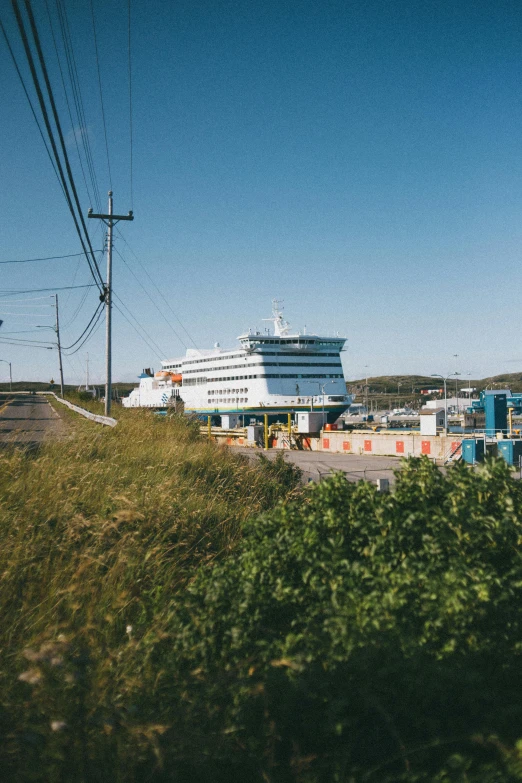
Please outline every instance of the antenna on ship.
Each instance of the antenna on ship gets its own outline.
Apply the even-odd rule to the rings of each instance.
[[[265,321],[272,321],[274,324],[274,335],[279,337],[287,334],[289,330],[289,324],[283,317],[283,313],[282,300],[272,299],[272,317],[267,319],[262,319]]]

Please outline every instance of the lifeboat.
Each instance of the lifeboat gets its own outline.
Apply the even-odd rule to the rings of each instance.
[[[181,384],[182,380],[182,374],[173,373],[168,371],[157,371],[154,377],[158,379],[169,380],[174,383],[178,383]]]

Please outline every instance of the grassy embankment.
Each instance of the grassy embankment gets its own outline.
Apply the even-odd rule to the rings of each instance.
[[[0,751],[0,777],[7,781],[17,769],[21,779],[48,779],[55,762],[47,758],[40,774],[42,748],[53,733],[52,721],[63,718],[64,711],[76,726],[74,757],[81,758],[85,719],[116,698],[112,678],[132,679],[134,672],[118,669],[117,660],[131,637],[140,635],[171,607],[199,566],[207,566],[234,550],[243,522],[293,492],[300,481],[295,471],[281,462],[275,465],[264,459],[258,466],[199,437],[198,428],[182,418],[158,418],[147,412],[119,411],[119,425],[113,429],[93,425],[54,402],[67,421],[71,438],[44,445],[36,455],[19,450],[0,452],[0,656],[4,662],[0,674],[0,733],[8,742]],[[24,650],[47,643],[67,645],[76,673],[63,669],[61,652],[53,657],[61,660],[49,678],[71,677],[67,707],[55,703],[51,685],[44,718],[41,707],[28,700],[28,685],[17,677],[29,667],[37,681],[42,671]],[[73,765],[70,780],[84,780],[83,773]]]

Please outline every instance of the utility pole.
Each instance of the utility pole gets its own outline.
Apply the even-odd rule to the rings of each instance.
[[[133,212],[130,210],[127,216],[113,214],[113,206],[112,191],[108,191],[108,214],[94,214],[91,207],[88,211],[88,218],[94,218],[101,219],[108,226],[107,255],[107,278],[104,295],[105,300],[106,320],[106,373],[105,396],[105,415],[109,417],[111,410],[112,380],[112,348],[111,344],[112,340],[112,320],[111,316],[112,306],[112,234],[113,226],[121,220],[133,220]]]
[[[58,301],[58,296],[59,295],[55,294],[56,323],[57,346],[59,358],[60,379],[61,397],[64,398],[64,387],[63,372],[62,359],[59,326]]]
[[[89,391],[89,354],[87,351],[86,358],[86,384],[85,391]]]

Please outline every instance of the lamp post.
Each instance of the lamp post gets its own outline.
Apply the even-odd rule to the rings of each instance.
[[[64,398],[64,388],[63,371],[62,358],[60,338],[59,326],[58,311],[58,295],[55,294],[56,323],[55,326],[45,325],[37,325],[36,329],[37,328],[47,328],[52,330],[55,332],[57,340],[57,346],[59,359],[60,381],[60,385],[61,397]]]
[[[10,391],[12,391],[12,367],[11,362],[10,362],[6,360],[0,359],[0,361],[8,364],[9,366],[10,386]]]
[[[431,377],[436,377],[442,379],[444,383],[444,395],[445,419],[444,434],[447,435],[448,431],[447,406],[447,380],[452,377],[458,374],[457,373],[452,373],[447,376],[444,376],[440,374],[431,374]]]
[[[331,384],[336,382],[332,380],[330,380],[323,384],[317,382],[322,394],[322,423],[324,428],[325,420],[325,389],[326,385]]]

